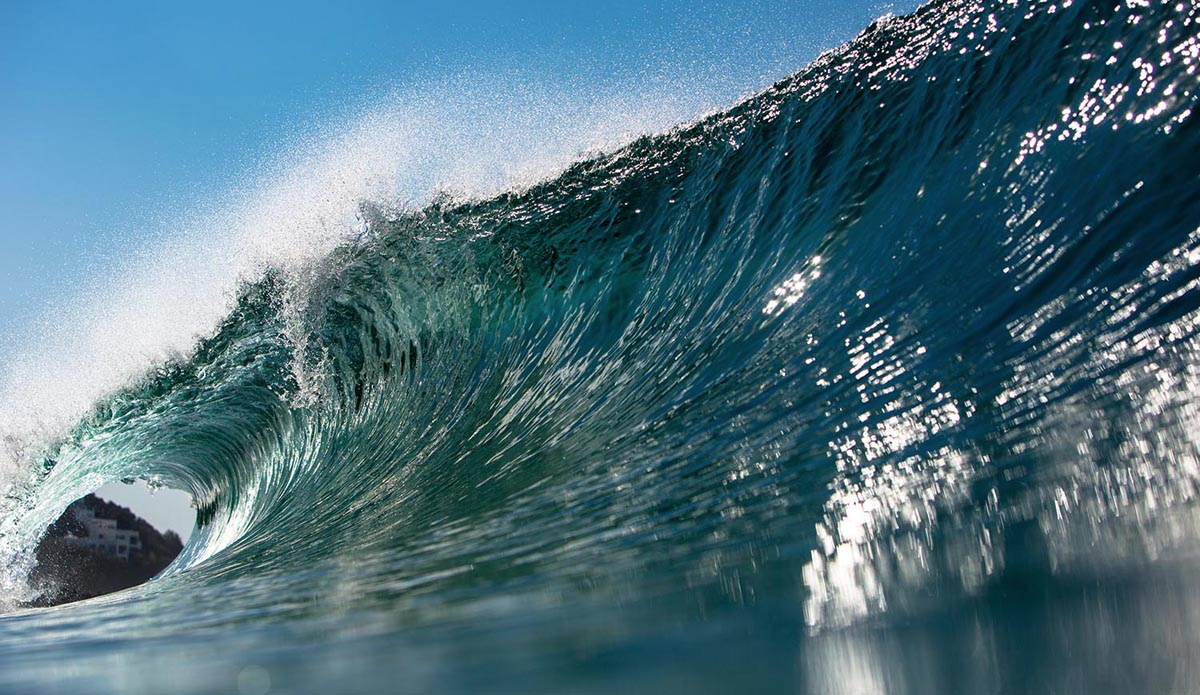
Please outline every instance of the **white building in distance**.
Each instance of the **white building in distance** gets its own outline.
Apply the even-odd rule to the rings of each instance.
[[[131,551],[140,551],[142,547],[139,531],[117,529],[116,520],[97,518],[93,509],[80,505],[73,510],[76,519],[85,527],[87,535],[83,537],[74,537],[75,541],[110,556],[127,561]]]

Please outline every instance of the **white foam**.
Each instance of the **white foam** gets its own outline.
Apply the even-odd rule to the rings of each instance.
[[[640,135],[695,117],[719,105],[714,97],[678,84],[676,97],[665,94],[661,84],[641,89],[622,88],[600,98],[570,87],[551,86],[512,78],[459,79],[416,90],[393,92],[344,122],[296,138],[262,163],[259,170],[234,181],[221,202],[184,214],[168,214],[180,228],[160,230],[158,242],[135,253],[118,271],[94,284],[87,293],[46,311],[40,336],[8,356],[0,366],[0,491],[29,476],[30,462],[44,444],[63,435],[98,400],[172,356],[184,355],[230,311],[238,283],[260,276],[266,266],[290,267],[316,260],[357,230],[356,217],[364,200],[405,208],[419,207],[441,192],[463,197],[483,197],[549,177],[588,151],[610,150]]]

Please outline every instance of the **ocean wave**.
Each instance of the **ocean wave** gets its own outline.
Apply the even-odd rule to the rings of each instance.
[[[1138,642],[1104,663],[1100,631],[1158,590],[1180,611],[1155,617],[1185,636],[1192,594],[1168,569],[1195,553],[1200,239],[1200,136],[1194,116],[1200,48],[1197,11],[1187,4],[1064,2],[939,2],[874,24],[854,41],[734,108],[571,164],[557,177],[491,196],[435,196],[419,207],[392,204],[396,195],[350,196],[320,252],[256,265],[212,330],[148,374],[98,401],[38,460],[28,485],[11,485],[2,541],[19,555],[70,500],[118,476],[146,476],[190,492],[199,504],[198,531],[166,576],[101,602],[19,614],[0,623],[0,654],[17,665],[0,683],[39,684],[30,653],[98,639],[100,626],[70,623],[80,611],[129,636],[123,652],[179,668],[186,691],[230,665],[260,664],[287,690],[337,682],[377,689],[398,676],[380,664],[396,652],[427,661],[404,681],[416,689],[465,690],[490,683],[580,685],[597,676],[646,688],[706,673],[706,687],[796,685],[824,691],[885,689],[886,682],[954,689],[998,672],[1000,689],[1021,689],[1020,664],[1032,659],[1045,683],[1155,684],[1168,663],[1181,684],[1200,682],[1186,658],[1195,639],[1181,637],[1160,654]],[[1013,646],[1023,627],[995,616],[1034,607],[1050,627],[1028,646],[1079,639],[1074,663]],[[180,656],[155,645],[183,624],[176,650],[215,634],[245,650]],[[983,655],[966,667],[951,647],[970,634]],[[922,640],[891,640],[916,623]],[[112,650],[85,657],[98,668]]]

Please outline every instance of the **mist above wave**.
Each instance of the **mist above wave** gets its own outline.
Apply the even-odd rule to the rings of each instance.
[[[97,400],[166,361],[183,358],[233,307],[238,287],[259,277],[267,268],[298,269],[368,232],[361,211],[364,204],[398,213],[421,208],[438,195],[470,200],[529,185],[553,175],[581,156],[611,150],[639,136],[664,129],[712,110],[720,102],[704,88],[672,81],[595,95],[584,85],[552,85],[509,76],[451,79],[421,88],[387,93],[348,119],[297,135],[228,187],[227,194],[182,214],[168,213],[164,229],[83,294],[58,303],[46,311],[38,334],[0,362],[0,487],[7,488],[23,478],[46,444],[64,435]]]

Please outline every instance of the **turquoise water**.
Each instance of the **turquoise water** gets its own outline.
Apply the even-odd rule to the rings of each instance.
[[[278,267],[243,287],[235,310],[192,351],[97,403],[72,432],[31,463],[33,478],[7,492],[3,546],[17,569],[45,523],[85,489],[91,473],[145,476],[191,493],[199,504],[198,529],[176,564],[145,586],[83,603],[0,615],[0,689],[11,692],[248,692],[475,691],[1162,692],[1199,689],[1196,568],[1200,359],[1200,137],[1196,117],[1200,13],[1188,3],[934,2],[912,16],[883,21],[809,67],[728,111],[582,162],[534,188],[465,204],[446,197],[415,213],[364,203],[354,239],[303,267]]]

